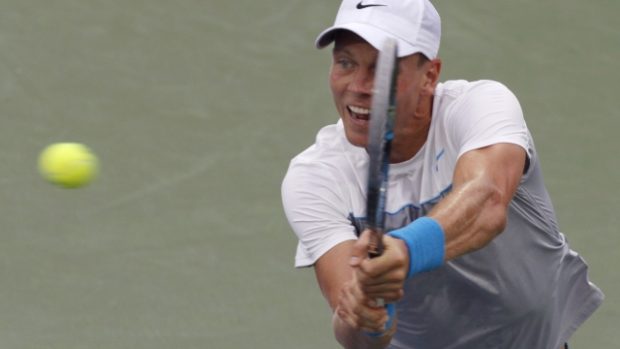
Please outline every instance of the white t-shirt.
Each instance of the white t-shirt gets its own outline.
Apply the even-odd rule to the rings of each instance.
[[[468,151],[499,143],[513,143],[527,150],[529,166],[509,207],[508,224],[503,233],[482,249],[448,262],[438,269],[417,275],[405,284],[405,297],[397,303],[398,327],[390,348],[558,348],[601,303],[603,295],[587,278],[586,265],[576,253],[570,250],[558,228],[552,204],[545,189],[534,146],[516,97],[502,84],[491,81],[470,82],[459,80],[437,85],[428,137],[421,150],[411,159],[402,163],[390,165],[386,225],[387,231],[399,228],[428,213],[437,202],[450,192],[455,165],[460,156]],[[321,129],[314,144],[292,160],[282,186],[283,203],[287,217],[299,240],[295,262],[296,267],[312,266],[327,250],[344,241],[355,239],[363,228],[365,219],[368,155],[364,149],[352,145],[346,140],[342,122]]]

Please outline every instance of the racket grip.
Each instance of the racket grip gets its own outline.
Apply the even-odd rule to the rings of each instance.
[[[374,258],[379,256],[383,254],[384,248],[382,240],[382,233],[375,230],[371,230],[371,234],[368,245],[368,254],[369,258]]]

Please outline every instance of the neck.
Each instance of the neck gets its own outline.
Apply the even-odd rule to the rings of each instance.
[[[428,136],[429,125],[418,133],[420,134],[412,135],[405,140],[401,140],[399,141],[396,137],[393,141],[392,146],[392,150],[390,154],[390,163],[398,163],[406,161],[414,157],[418,152],[424,145],[426,141]]]
[[[414,157],[424,145],[428,137],[432,116],[432,112],[433,98],[431,97],[420,101],[419,107],[413,117],[413,126],[403,132],[395,132],[395,137],[392,143],[390,157],[390,163],[398,163],[406,161]]]

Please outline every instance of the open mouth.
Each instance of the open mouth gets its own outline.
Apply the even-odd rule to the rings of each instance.
[[[370,109],[364,108],[357,106],[350,105],[346,107],[348,108],[349,113],[354,120],[364,121],[368,121],[369,119],[370,113]]]

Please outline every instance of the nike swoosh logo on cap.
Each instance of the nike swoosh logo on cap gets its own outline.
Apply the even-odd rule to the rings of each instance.
[[[368,4],[364,5],[362,0],[357,4],[356,8],[358,9],[362,9],[370,7],[386,6],[388,5],[378,4]]]

